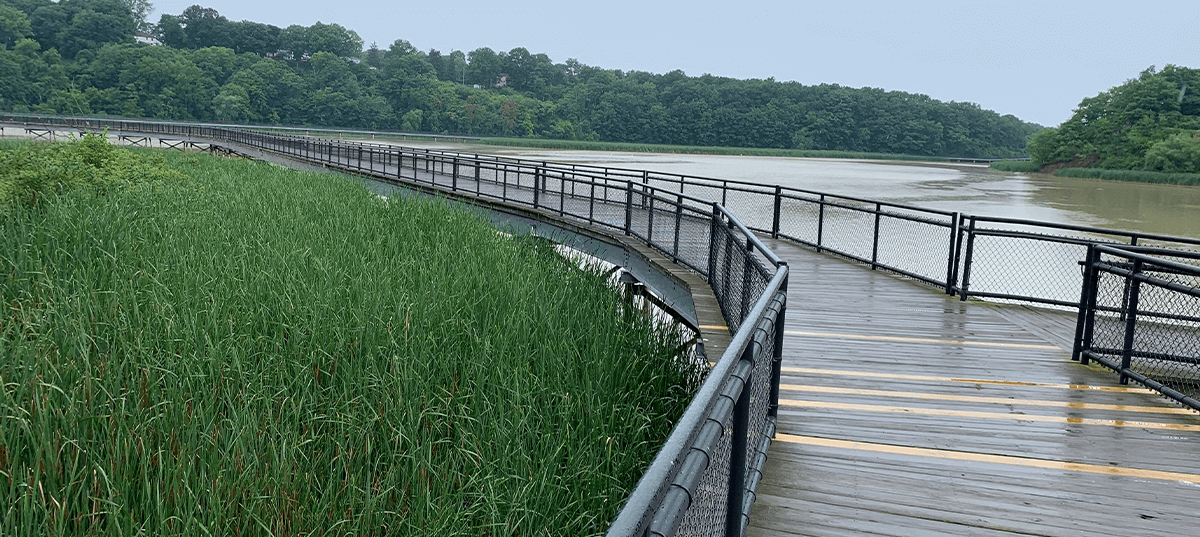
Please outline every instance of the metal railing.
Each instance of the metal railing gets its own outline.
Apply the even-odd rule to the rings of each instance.
[[[1117,372],[1122,385],[1131,379],[1196,410],[1200,410],[1200,271],[1200,254],[1153,248],[1122,248],[1093,244],[1088,249],[1084,272],[1075,343],[1072,358],[1085,364],[1093,360]]]
[[[1080,310],[1075,359],[1099,361],[1119,371],[1122,381],[1133,379],[1195,408],[1194,393],[1184,381],[1198,366],[1195,312],[1178,305],[1149,307],[1144,300],[1128,304],[1129,289],[1152,288],[1156,297],[1168,290],[1194,301],[1195,296],[1179,290],[1180,283],[1160,285],[1172,264],[1143,260],[1136,270],[1091,258],[1091,252],[1144,256],[1148,245],[1177,260],[1191,259],[1200,240],[1029,220],[987,217],[785,187],[612,167],[569,164],[273,134],[219,127],[0,114],[0,120],[91,129],[102,128],[204,138],[258,148],[333,167],[527,207],[638,238],[678,263],[693,269],[709,282],[735,337],[611,528],[610,535],[742,534],[774,425],[788,268],[757,238],[756,233],[796,242],[936,286],[951,295],[1038,304]],[[1105,340],[1114,318],[1132,326],[1133,339],[1123,348]],[[1112,289],[1111,274],[1125,275],[1121,303],[1100,292]],[[1173,350],[1148,350],[1138,346],[1152,337],[1173,341]],[[1089,269],[1081,272],[1078,263],[1087,257]]]
[[[87,130],[105,129],[194,138],[255,148],[407,185],[417,184],[454,194],[500,201],[632,236],[704,277],[710,283],[734,338],[717,362],[607,532],[610,536],[743,535],[775,425],[789,268],[722,204],[636,181],[531,163],[372,144],[354,143],[197,125],[58,117],[0,115],[0,120]]]

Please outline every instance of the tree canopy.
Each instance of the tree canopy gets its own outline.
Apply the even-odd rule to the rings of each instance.
[[[1153,66],[1142,72],[1137,78],[1082,101],[1071,118],[1059,127],[1038,132],[1029,142],[1031,157],[1038,163],[1069,161],[1095,155],[1101,168],[1146,170],[1172,172],[1200,172],[1200,70],[1168,65],[1159,72]]]
[[[878,89],[688,75],[680,71],[660,74],[593,67],[570,58],[562,63],[520,47],[505,52],[483,47],[470,51],[420,51],[401,38],[383,49],[373,44],[366,52],[358,34],[335,23],[280,27],[251,21],[230,21],[213,9],[195,5],[176,15],[162,14],[153,30],[166,47],[134,44],[131,38],[149,4],[144,0],[0,0],[0,109],[381,129],[496,136],[525,136],[664,144],[837,150],[941,156],[1023,156],[1027,138],[1041,127],[967,103],[939,101],[924,95]]]

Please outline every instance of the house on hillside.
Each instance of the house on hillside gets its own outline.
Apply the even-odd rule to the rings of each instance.
[[[507,79],[508,75],[505,73],[501,73],[498,78],[496,83],[494,85],[495,88],[502,88],[507,86]]]
[[[149,33],[141,31],[136,31],[134,37],[136,42],[153,46],[160,46],[163,44],[155,36]]]

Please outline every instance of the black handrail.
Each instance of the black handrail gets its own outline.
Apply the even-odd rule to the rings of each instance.
[[[1086,260],[1082,262],[1084,273],[1072,358],[1086,365],[1093,360],[1115,371],[1121,384],[1133,380],[1195,410],[1200,410],[1200,356],[1195,342],[1200,335],[1200,266],[1179,262],[1163,256],[1200,262],[1200,254],[1156,248],[1128,248],[1094,244],[1089,246]]]

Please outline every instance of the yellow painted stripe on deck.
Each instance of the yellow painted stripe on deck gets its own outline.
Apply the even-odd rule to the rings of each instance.
[[[944,339],[928,338],[918,338],[894,336],[878,336],[853,334],[795,331],[785,331],[785,335],[792,335],[812,337],[821,337],[881,341],[962,345],[1007,348],[1039,349],[1046,350],[1061,350],[1057,345],[1025,344],[994,342]],[[700,329],[723,330],[728,330],[727,326],[713,325],[701,325]]]
[[[780,390],[864,396],[963,402],[1025,406],[1037,406],[1092,410],[1102,410],[1143,413],[1193,415],[1194,411],[1185,408],[1173,407],[1135,406],[1095,403],[1086,403],[1063,401],[1022,399],[998,397],[938,394],[919,392],[844,388],[823,386],[813,386],[789,384],[780,384]]]
[[[1144,388],[1117,386],[1096,386],[1077,384],[1064,384],[1008,381],[934,376],[842,370],[833,370],[793,367],[781,367],[782,372],[822,375],[888,379],[899,380],[912,380],[934,382],[943,382],[1002,385],[1043,388],[1101,391],[1107,392],[1152,394],[1156,393]]]
[[[1066,471],[1200,484],[1200,475],[1185,473],[1067,462],[1052,460],[977,453],[937,449],[919,448],[855,441],[829,439],[825,438],[777,433],[773,441],[822,447],[922,457],[1027,467]]]
[[[1200,425],[1086,418],[974,411],[967,411],[946,409],[843,403],[786,399],[780,399],[779,405],[815,409],[822,409],[899,414],[978,419],[998,419],[1052,423],[1157,429],[1179,431],[1200,431]]]
[[[813,337],[823,337],[843,339],[850,339],[897,342],[943,344],[1008,348],[1062,350],[1058,347],[1053,345],[1029,344],[960,340],[903,337],[897,336],[878,336],[851,334],[793,331],[785,331],[785,334]]]

